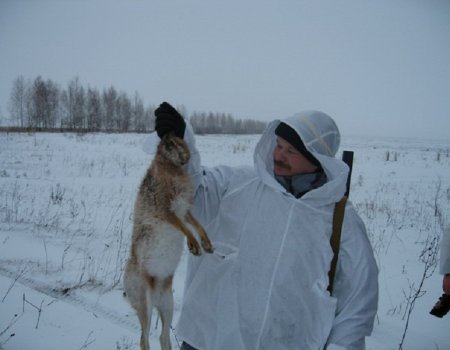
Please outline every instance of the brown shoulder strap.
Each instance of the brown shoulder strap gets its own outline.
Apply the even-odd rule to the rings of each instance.
[[[327,289],[332,295],[333,290],[333,286],[336,270],[340,245],[341,238],[341,234],[345,211],[346,203],[349,196],[350,190],[350,186],[353,163],[353,157],[354,153],[351,151],[343,151],[342,160],[347,164],[349,168],[349,172],[347,178],[346,186],[346,190],[345,194],[340,201],[335,204],[333,219],[332,236],[331,234],[330,242],[333,252],[333,258],[330,265],[329,278],[329,285]]]
[[[345,208],[347,200],[347,196],[344,196],[340,201],[335,204],[333,219],[332,236],[331,234],[330,243],[332,248],[333,254],[333,258],[331,262],[330,270],[328,274],[329,276],[329,285],[327,289],[332,295],[333,290],[333,286],[336,269],[340,245],[342,228],[345,211]]]

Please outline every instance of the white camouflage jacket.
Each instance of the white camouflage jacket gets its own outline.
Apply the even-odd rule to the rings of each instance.
[[[312,154],[320,161],[328,179],[327,183],[297,199],[290,194],[274,179],[272,154],[276,141],[274,130],[280,121],[274,121],[267,127],[255,149],[254,168],[232,168],[223,166],[210,169],[202,168],[191,128],[188,124],[185,136],[192,153],[189,168],[196,189],[194,214],[205,227],[215,247],[215,253],[189,258],[183,304],[177,327],[178,336],[197,349],[218,350],[265,349],[269,350],[316,349],[365,349],[365,336],[371,334],[378,301],[378,271],[363,223],[351,204],[347,203],[338,265],[332,297],[327,291],[328,275],[332,253],[330,241],[334,205],[344,195],[348,167],[334,156],[339,146],[339,133],[332,119],[319,112],[307,112],[283,121],[296,130]]]

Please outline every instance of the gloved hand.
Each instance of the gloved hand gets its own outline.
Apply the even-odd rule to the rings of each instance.
[[[155,121],[155,129],[159,137],[162,138],[166,133],[173,132],[178,138],[183,138],[186,126],[186,124],[183,118],[174,107],[172,107],[168,102],[163,102],[154,112],[156,118]]]

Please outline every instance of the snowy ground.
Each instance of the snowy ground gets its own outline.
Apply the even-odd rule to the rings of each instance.
[[[0,133],[0,348],[9,350],[98,349],[139,349],[139,329],[136,317],[122,295],[121,279],[130,237],[132,208],[137,187],[152,157],[141,149],[149,135],[12,134]],[[427,314],[441,292],[441,277],[435,269],[436,247],[442,231],[442,225],[449,222],[450,204],[450,141],[347,138],[341,148],[355,150],[355,158],[351,198],[366,224],[380,270],[380,296],[379,311],[374,333],[367,341],[367,348],[375,350],[398,349],[404,335],[403,349],[450,349],[450,314],[442,320]],[[259,136],[199,136],[197,142],[205,165],[212,166],[219,164],[238,165],[252,163],[252,152]],[[174,280],[175,322],[181,305],[186,256],[185,252]],[[151,329],[151,349],[159,349],[158,339],[159,329]],[[172,331],[173,349],[179,349],[178,340]]]

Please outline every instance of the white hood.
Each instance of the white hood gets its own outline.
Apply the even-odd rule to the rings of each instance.
[[[339,148],[340,142],[340,133],[335,123],[329,116],[324,113],[316,111],[306,111],[295,115],[282,121],[297,132],[308,150],[321,164],[327,176],[327,184],[316,190],[311,193],[306,193],[305,198],[312,197],[328,203],[334,203],[340,200],[345,192],[345,187],[349,170],[346,164],[334,157]],[[275,130],[281,121],[276,119],[268,125],[256,147],[254,157],[255,167],[264,182],[270,186],[284,190],[280,184],[276,181],[273,175],[273,153],[276,143],[276,139]]]

